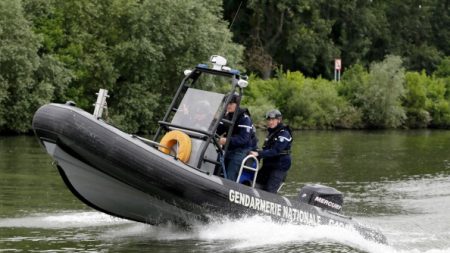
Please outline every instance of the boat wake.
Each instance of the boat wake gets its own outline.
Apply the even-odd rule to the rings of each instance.
[[[173,225],[152,226],[121,219],[97,212],[65,212],[52,214],[38,214],[26,217],[0,219],[0,228],[17,227],[52,229],[74,229],[79,233],[79,229],[96,227],[96,233],[89,235],[90,239],[109,242],[123,242],[127,244],[135,242],[152,244],[156,241],[164,242],[193,241],[200,247],[207,245],[209,249],[220,252],[237,251],[258,251],[262,249],[266,251],[277,250],[281,247],[290,252],[303,249],[308,245],[332,245],[328,248],[344,246],[344,250],[338,252],[346,252],[350,249],[372,253],[385,252],[389,253],[418,252],[438,253],[445,252],[450,252],[450,249],[432,249],[427,251],[416,249],[401,250],[388,245],[385,245],[370,241],[362,237],[358,232],[339,227],[327,226],[319,226],[315,227],[276,223],[265,217],[255,216],[232,220],[228,219],[223,219],[207,224],[197,224],[187,231],[177,226]]]
[[[226,246],[225,251],[248,251],[256,248],[268,250],[267,248],[290,245],[289,248],[301,248],[303,244],[318,243],[333,243],[337,245],[342,244],[354,248],[369,252],[395,252],[389,246],[380,244],[364,239],[357,231],[353,231],[342,228],[329,226],[321,226],[315,227],[276,223],[265,217],[257,216],[253,216],[235,220],[225,219],[204,225],[197,225],[186,231],[170,225],[162,226],[147,226],[143,224],[135,224],[117,229],[111,229],[102,235],[102,240],[114,240],[139,237],[144,241],[150,240],[167,241],[190,240],[206,242],[212,242]]]
[[[389,245],[380,244],[363,238],[358,232],[340,227],[326,226],[319,226],[315,227],[276,223],[265,217],[257,216],[253,216],[235,220],[224,219],[204,225],[198,225],[187,231],[181,230],[177,227],[168,225],[164,226],[150,226],[136,223],[127,225],[120,228],[111,228],[102,235],[102,240],[127,240],[130,238],[140,238],[141,241],[173,241],[190,240],[204,242],[226,247],[213,251],[224,252],[232,251],[259,252],[261,249],[267,252],[272,249],[276,252],[280,252],[280,247],[285,248],[287,252],[295,252],[304,249],[304,245],[331,245],[329,248],[333,249],[340,245],[346,246],[342,252],[348,252],[348,249],[355,249],[359,251],[375,253],[420,253],[424,252],[429,253],[437,253],[450,252],[450,248],[446,249],[431,249],[427,250],[419,249],[397,249]],[[340,252],[342,251],[330,250],[333,252]]]
[[[235,241],[231,249],[238,249],[255,248],[280,245],[301,245],[311,243],[332,243],[341,244],[367,251],[370,249],[379,249],[373,252],[386,252],[388,246],[369,241],[365,239],[356,231],[330,226],[320,226],[314,227],[289,224],[284,224],[273,222],[264,217],[254,216],[237,220],[228,220],[228,221],[210,224],[199,229],[199,235],[200,239],[207,240],[218,240],[222,238]]]
[[[109,226],[128,223],[133,223],[133,222],[114,217],[98,212],[64,212],[51,214],[46,213],[40,214],[34,214],[31,216],[26,217],[8,218],[0,219],[0,228],[13,227],[36,228],[51,229],[77,228],[103,226]]]

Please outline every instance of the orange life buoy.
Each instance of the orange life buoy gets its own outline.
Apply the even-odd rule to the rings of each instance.
[[[186,134],[178,130],[174,130],[165,134],[159,143],[163,146],[158,147],[160,148],[158,149],[164,153],[169,154],[173,146],[178,143],[178,149],[176,157],[185,163],[189,160],[191,152],[192,145],[190,137]]]

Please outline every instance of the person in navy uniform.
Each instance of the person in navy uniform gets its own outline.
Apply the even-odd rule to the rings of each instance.
[[[225,152],[224,163],[228,179],[236,181],[242,161],[252,150],[256,150],[257,144],[256,132],[251,119],[248,109],[244,108],[238,107],[240,100],[240,96],[236,94],[232,94],[232,97],[227,106],[227,110],[224,118],[231,121],[235,112],[237,116],[229,142],[228,150]],[[221,121],[216,133],[220,136],[219,144],[223,146],[226,142],[228,137],[226,135],[228,131],[228,127]]]
[[[291,158],[290,154],[292,142],[293,140],[290,128],[282,123],[282,114],[277,108],[266,113],[268,135],[265,140],[262,150],[249,152],[250,154],[263,159],[263,164],[258,173],[257,179],[257,183],[262,185],[264,190],[274,193],[278,192],[279,189],[286,177],[288,171],[291,165]]]

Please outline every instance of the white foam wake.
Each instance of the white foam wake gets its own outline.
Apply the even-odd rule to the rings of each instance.
[[[50,214],[46,213],[42,214],[35,214],[31,216],[14,218],[10,218],[0,219],[0,227],[15,227],[38,228],[50,229],[73,228],[83,227],[104,226],[114,225],[126,223],[131,223],[128,221],[110,216],[99,212],[65,212],[63,213],[58,213]]]
[[[278,223],[264,217],[256,216],[233,220],[222,220],[203,225],[196,225],[190,230],[186,231],[174,226],[167,225],[163,226],[150,226],[143,224],[135,223],[117,227],[110,227],[101,236],[100,240],[126,240],[139,238],[144,241],[157,240],[166,241],[189,240],[208,242],[213,245],[222,245],[226,247],[225,251],[251,251],[256,248],[275,248],[282,247],[286,245],[293,245],[301,250],[303,245],[311,243],[334,243],[351,247],[365,252],[376,253],[441,253],[450,252],[450,248],[434,249],[398,248],[388,245],[381,244],[365,239],[356,231],[338,227],[328,226],[322,226],[312,227]]]
[[[92,239],[108,241],[120,241],[141,240],[147,242],[152,240],[169,241],[190,240],[206,242],[211,245],[224,245],[230,251],[245,251],[257,248],[276,248],[288,245],[301,249],[303,244],[318,243],[334,243],[351,247],[365,252],[378,253],[417,253],[421,252],[432,253],[439,253],[450,252],[448,245],[435,245],[442,248],[429,249],[409,247],[396,248],[397,246],[384,245],[365,239],[356,231],[330,226],[321,226],[313,227],[276,223],[265,217],[255,216],[240,219],[230,220],[225,219],[207,224],[199,224],[194,226],[189,230],[184,230],[176,226],[169,225],[159,226],[152,226],[120,219],[98,212],[67,212],[52,214],[39,214],[27,217],[0,219],[0,228],[9,227],[19,227],[53,229],[98,227],[97,232],[103,231],[92,235]]]
[[[208,240],[215,240],[223,238],[231,239],[235,241],[233,248],[237,249],[250,248],[271,245],[296,244],[301,244],[309,242],[334,242],[346,245],[368,251],[369,249],[376,250],[370,252],[386,252],[389,248],[388,246],[366,240],[356,231],[330,226],[317,226],[317,227],[293,225],[294,224],[282,224],[271,221],[263,217],[256,216],[240,220],[228,221],[221,223],[211,224],[200,230],[200,238]]]
[[[144,240],[194,240],[210,242],[212,243],[225,242],[229,250],[242,250],[261,247],[291,244],[296,244],[301,245],[305,243],[316,242],[331,242],[345,245],[365,251],[370,252],[395,252],[391,247],[364,239],[358,232],[341,228],[329,226],[321,226],[315,227],[294,225],[290,224],[282,224],[272,221],[265,217],[254,216],[245,218],[233,220],[222,220],[204,225],[200,225],[194,226],[190,231],[185,231],[173,226],[149,226],[142,224],[132,224],[118,228],[111,228],[101,236],[103,240],[113,240],[138,237]]]

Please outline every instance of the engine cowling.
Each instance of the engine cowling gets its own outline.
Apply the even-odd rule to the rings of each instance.
[[[343,194],[337,190],[331,187],[325,186],[318,184],[314,184],[312,185],[307,185],[301,188],[299,195],[299,200],[302,202],[335,212],[339,213],[341,211],[343,203]]]

